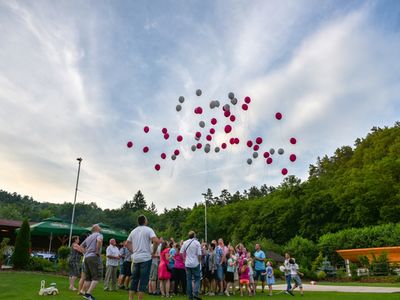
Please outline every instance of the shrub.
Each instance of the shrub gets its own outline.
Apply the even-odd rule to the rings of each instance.
[[[65,246],[61,246],[58,250],[58,258],[63,259],[67,259],[70,254],[70,251],[71,253],[70,247]]]
[[[67,273],[69,268],[68,261],[68,260],[64,258],[60,258],[58,261],[57,266],[57,271],[62,272],[60,273],[65,274]]]
[[[319,271],[318,270],[317,275],[318,280],[324,280],[326,278],[327,274],[323,271]]]
[[[387,276],[389,273],[389,264],[387,256],[387,253],[383,252],[377,259],[375,255],[374,254],[371,264],[371,271],[373,275],[383,276]]]
[[[286,244],[285,248],[285,252],[289,252],[296,260],[296,263],[303,267],[310,268],[314,257],[318,254],[317,249],[314,243],[307,239],[303,238],[299,236],[295,236]]]
[[[48,260],[42,258],[36,257],[30,257],[29,261],[26,268],[31,271],[38,271],[53,272],[54,270],[54,264]]]
[[[29,252],[30,244],[30,229],[29,224],[27,219],[25,219],[22,224],[21,228],[19,230],[16,238],[15,249],[12,256],[12,260],[14,268],[19,269],[25,269],[29,262],[30,256]]]
[[[348,276],[345,268],[339,268],[338,270],[337,268],[336,276],[337,278],[342,279],[347,278]]]

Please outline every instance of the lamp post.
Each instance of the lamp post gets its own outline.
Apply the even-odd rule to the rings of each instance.
[[[205,240],[206,244],[208,242],[207,229],[207,199],[205,199],[205,212],[204,216],[205,220],[204,222],[205,226]]]
[[[78,164],[78,169],[76,185],[74,200],[72,213],[70,229],[69,240],[68,244],[69,248],[71,246],[71,242],[73,226],[74,222],[75,208],[77,195],[79,179],[81,163],[82,162],[82,158],[77,158]]]

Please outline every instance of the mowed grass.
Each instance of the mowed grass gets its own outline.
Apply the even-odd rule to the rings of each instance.
[[[50,283],[55,282],[60,293],[56,296],[46,296],[46,298],[54,298],[60,300],[64,300],[83,299],[83,297],[78,295],[74,292],[68,290],[68,278],[63,276],[25,272],[18,272],[2,271],[0,274],[0,299],[16,299],[21,300],[30,299],[43,299],[43,296],[38,295],[41,280],[46,280],[46,288]],[[340,299],[346,300],[350,299],[375,300],[383,299],[388,300],[400,299],[400,294],[376,294],[354,293],[318,292],[309,292],[305,291],[305,295],[300,299],[321,300],[332,300]],[[128,299],[127,291],[107,292],[103,292],[103,284],[100,282],[94,293],[95,299],[109,299],[113,300],[122,299]],[[280,291],[275,291],[274,299],[291,299],[300,298],[299,294],[295,292],[295,297],[283,294],[276,294]],[[214,300],[219,300],[223,299],[227,300],[227,296],[216,296],[212,297],[204,296],[203,299]],[[259,293],[252,299],[263,299],[268,298],[266,294]],[[161,296],[150,296],[146,295],[144,298],[150,300],[161,299]],[[230,300],[249,298],[248,296],[242,297],[237,295],[229,297]],[[172,299],[183,300],[188,298],[180,296],[174,297]]]

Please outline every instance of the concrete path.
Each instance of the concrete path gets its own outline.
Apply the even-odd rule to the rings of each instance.
[[[400,293],[400,287],[395,287],[361,286],[341,286],[323,285],[319,285],[303,284],[303,288],[305,292],[310,291],[320,291],[341,292],[345,292],[366,293]],[[287,289],[285,284],[279,284],[273,286],[274,292]]]

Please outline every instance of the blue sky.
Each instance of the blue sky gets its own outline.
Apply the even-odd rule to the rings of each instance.
[[[217,196],[224,187],[233,193],[264,184],[277,186],[282,180],[281,169],[286,166],[290,173],[306,180],[309,164],[315,163],[318,156],[332,155],[337,147],[353,144],[356,138],[365,136],[373,126],[390,126],[400,119],[400,92],[400,3],[395,1],[309,1],[10,1],[0,1],[0,189],[30,195],[40,201],[61,202],[73,200],[77,168],[76,157],[83,157],[78,201],[93,202],[104,208],[116,208],[141,189],[149,203],[154,201],[159,211],[179,205],[186,207],[202,200],[202,194],[209,186]],[[238,107],[231,107],[237,118],[232,135],[241,139],[241,144],[218,154],[190,150],[200,120],[208,121],[218,113],[207,109],[210,100],[229,101],[227,94],[233,91],[241,103],[246,95],[252,98],[249,111],[244,112]],[[284,147],[285,155],[274,155],[274,163],[268,167],[259,158],[250,166],[245,162],[252,154],[243,143],[258,136],[264,137],[263,149]],[[184,143],[165,142],[159,131],[166,126],[174,138],[178,133],[184,135]],[[230,138],[221,131],[225,121],[219,110],[217,133],[213,142],[220,144]],[[169,156],[177,146],[182,153],[176,161],[158,159],[165,150]],[[181,94],[186,98],[182,111],[177,114],[175,107]],[[206,108],[203,116],[194,115],[192,109],[198,105]],[[287,162],[289,153],[296,153],[298,160],[294,163]],[[282,121],[275,120],[273,116],[278,110],[285,115]],[[147,145],[152,150],[145,156],[140,149]],[[299,142],[294,146],[287,142],[293,135]],[[125,146],[130,139],[136,144],[132,150]],[[198,87],[204,92],[200,98],[194,94]],[[150,134],[142,132],[145,125],[151,126]],[[161,172],[154,171],[155,163],[161,163]]]

